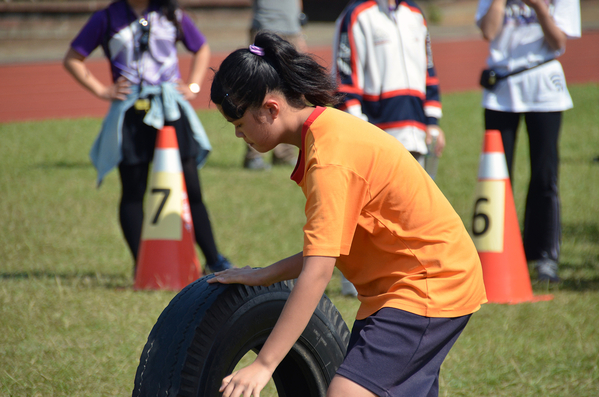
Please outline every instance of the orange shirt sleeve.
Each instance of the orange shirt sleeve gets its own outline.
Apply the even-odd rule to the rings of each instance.
[[[368,199],[368,186],[365,180],[347,168],[337,165],[329,165],[323,166],[315,165],[309,169],[306,175],[306,212],[307,221],[304,227],[304,256],[310,256],[315,255],[336,257],[349,254],[354,234],[362,209]]]

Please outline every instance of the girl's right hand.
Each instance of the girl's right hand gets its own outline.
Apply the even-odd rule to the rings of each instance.
[[[255,269],[248,266],[243,267],[245,268],[234,268],[219,272],[214,273],[215,277],[208,280],[208,283],[236,284],[242,284],[252,286],[259,286],[264,285],[264,281],[260,275],[262,269]]]
[[[119,100],[126,100],[127,96],[131,92],[130,88],[131,84],[124,76],[120,76],[114,84],[106,87],[99,95],[100,98],[108,101]]]
[[[262,390],[266,385],[272,376],[272,372],[256,360],[251,364],[228,376],[223,379],[219,392],[221,392],[223,397],[229,397],[252,396],[259,397]]]

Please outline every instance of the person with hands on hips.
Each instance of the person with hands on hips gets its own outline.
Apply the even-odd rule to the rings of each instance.
[[[198,168],[204,164],[211,147],[203,127],[189,101],[196,97],[208,68],[210,49],[206,39],[186,13],[180,8],[175,0],[116,0],[105,8],[93,14],[72,42],[63,62],[66,69],[83,87],[97,97],[110,102],[110,108],[90,153],[92,161],[98,172],[98,186],[111,168],[118,167],[122,189],[119,213],[122,230],[133,257],[136,262],[139,247],[143,220],[143,200],[147,184],[149,165],[153,158],[157,131],[166,125],[173,126],[176,132],[196,239],[206,259],[207,266],[214,272],[232,267],[229,261],[218,252],[207,211],[202,199]],[[98,46],[102,47],[111,67],[112,84],[105,85],[94,76],[85,65],[85,60]],[[176,44],[179,40],[193,54],[188,80],[184,81],[180,75]]]
[[[559,282],[558,265],[561,235],[560,205],[558,191],[558,143],[563,111],[572,108],[573,104],[567,88],[563,69],[557,58],[565,52],[567,39],[581,37],[580,0],[479,0],[476,16],[476,21],[485,39],[490,42],[490,51],[487,61],[488,66],[498,77],[494,86],[484,85],[483,100],[486,130],[497,130],[501,132],[509,174],[513,179],[513,165],[518,126],[521,118],[525,120],[529,141],[531,175],[526,202],[523,238],[525,254],[531,268],[535,270],[539,281]]]
[[[215,273],[208,283],[236,283],[267,286],[282,280],[297,279],[276,325],[253,363],[224,378],[220,389],[224,397],[258,396],[274,372],[306,327],[336,267],[356,286],[361,304],[352,331],[347,354],[328,389],[328,397],[369,396],[437,396],[440,365],[472,315],[486,300],[480,262],[474,245],[460,218],[427,173],[398,140],[369,122],[332,107],[341,100],[333,76],[307,54],[298,52],[294,46],[273,33],[261,32],[249,48],[234,51],[221,64],[212,81],[211,100],[234,127],[235,135],[260,152],[265,153],[281,143],[292,144],[301,150],[291,178],[302,190],[306,198],[303,251],[266,267],[233,269]]]

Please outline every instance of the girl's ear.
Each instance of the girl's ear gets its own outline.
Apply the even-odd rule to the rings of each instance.
[[[280,104],[275,97],[271,96],[266,96],[268,97],[264,99],[263,108],[267,111],[269,115],[273,120],[279,117],[280,109],[281,111]]]

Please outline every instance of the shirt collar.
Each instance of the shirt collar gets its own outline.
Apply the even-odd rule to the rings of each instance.
[[[290,178],[298,184],[300,184],[304,176],[305,172],[305,138],[309,129],[312,124],[326,109],[325,107],[317,106],[313,111],[308,118],[304,123],[302,129],[302,142],[298,158],[298,160]]]

